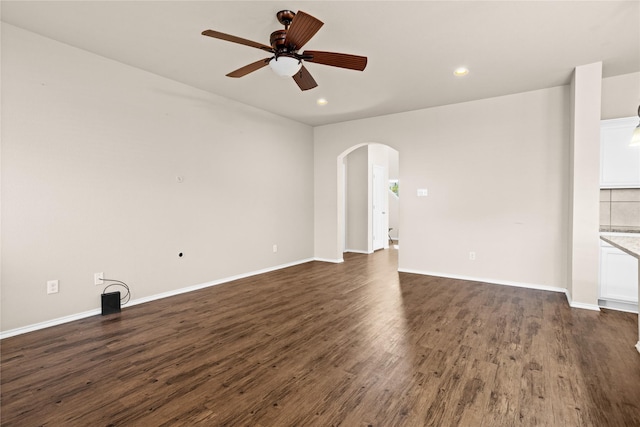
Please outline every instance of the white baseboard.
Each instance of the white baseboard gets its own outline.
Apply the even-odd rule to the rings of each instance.
[[[572,309],[573,308],[584,309],[594,311],[600,311],[600,307],[597,305],[592,304],[582,303],[572,301],[568,303]]]
[[[224,278],[209,282],[182,288],[133,300],[127,305],[129,306],[136,305],[173,296],[198,290],[217,285],[249,277],[274,271],[313,261],[313,257],[306,259],[289,263],[254,271]]]
[[[565,290],[565,294],[569,305],[572,308],[576,308],[589,310],[594,311],[600,311],[600,307],[597,305],[578,302],[573,301],[570,294],[568,290]]]
[[[480,282],[492,284],[517,287],[540,290],[555,292],[565,292],[567,289],[545,285],[527,283],[508,281],[486,278],[481,278],[466,276],[449,274],[437,272],[423,271],[408,269],[400,269],[399,267],[398,271],[408,273],[448,278],[456,279],[460,280]]]
[[[617,300],[607,299],[598,299],[598,304],[601,308],[605,308],[609,309],[638,314],[638,302],[630,302]]]
[[[446,274],[446,273],[423,271],[408,269],[399,269],[397,271],[402,272],[440,277],[451,278],[460,280],[473,281],[493,284],[539,290],[565,293],[568,302],[570,307],[590,310],[595,311],[600,311],[600,307],[598,305],[582,303],[572,301],[567,289],[563,288],[545,285],[508,281],[485,278],[480,278],[467,276]]]
[[[95,315],[101,314],[101,309],[95,309],[87,311],[46,321],[2,332],[0,332],[0,340],[3,339],[22,334],[62,324],[78,320]]]
[[[169,297],[237,280],[282,269],[309,262],[314,261],[314,257],[297,261],[237,275],[232,276],[217,280],[174,290],[132,300],[125,305],[128,307]],[[0,340],[14,336],[46,328],[78,320],[88,317],[101,314],[101,309],[95,309],[83,312],[50,320],[2,332],[0,332]]]
[[[316,257],[312,259],[315,261],[333,263],[343,263],[344,261],[344,259],[343,258],[337,259],[332,259],[320,258]]]
[[[374,253],[372,252],[367,251],[352,249],[345,249],[345,251],[343,252],[352,253],[366,254],[368,255]]]

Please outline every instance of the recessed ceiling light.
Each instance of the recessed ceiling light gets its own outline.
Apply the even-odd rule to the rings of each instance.
[[[318,106],[324,106],[328,104],[328,100],[324,98],[318,98],[316,102]]]
[[[460,67],[455,70],[454,70],[453,74],[457,77],[461,77],[466,76],[469,72],[468,68]]]

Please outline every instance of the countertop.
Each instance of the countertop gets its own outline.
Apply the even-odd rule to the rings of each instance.
[[[613,233],[636,233],[640,234],[640,227],[636,226],[601,226],[599,230],[600,232]]]
[[[636,236],[601,235],[600,238],[621,250],[635,257],[640,261],[640,233]]]

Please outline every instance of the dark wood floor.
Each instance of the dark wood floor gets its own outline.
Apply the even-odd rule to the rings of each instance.
[[[640,356],[634,347],[637,337],[637,315],[611,311],[594,312],[569,308],[563,294],[400,273],[396,273],[396,250],[386,250],[371,255],[349,254],[343,265],[314,262],[126,309],[120,315],[97,316],[1,341],[1,421],[5,426],[195,426],[506,426],[640,426]]]

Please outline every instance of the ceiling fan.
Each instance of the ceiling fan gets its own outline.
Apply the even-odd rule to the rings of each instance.
[[[367,57],[333,52],[317,51],[306,50],[302,53],[297,53],[317,32],[324,25],[320,20],[302,11],[295,13],[289,10],[282,10],[276,14],[278,21],[285,26],[285,30],[275,30],[270,37],[270,46],[242,38],[212,30],[206,30],[201,33],[203,35],[248,46],[260,49],[274,55],[242,67],[227,74],[228,77],[238,78],[269,65],[279,75],[292,77],[302,91],[316,87],[317,83],[302,63],[304,61],[348,69],[363,71],[367,64]]]

